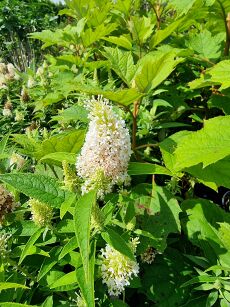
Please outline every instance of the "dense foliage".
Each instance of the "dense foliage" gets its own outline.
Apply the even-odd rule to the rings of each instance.
[[[60,21],[60,17],[58,17],[58,12],[62,5],[56,5],[48,0],[5,0],[0,1],[0,58],[13,64],[22,71],[27,69],[27,67],[37,64],[42,58],[42,53],[40,49],[41,45],[37,42],[32,43],[28,36],[29,33],[49,28],[50,29],[56,28]]]
[[[11,66],[3,64],[0,68],[2,78],[0,91],[2,102],[0,156],[0,278],[0,306],[80,306],[157,306],[161,307],[176,306],[217,306],[226,307],[230,305],[230,215],[229,211],[230,179],[230,13],[229,0],[154,1],[122,0],[66,0],[67,7],[58,14],[68,16],[69,24],[62,28],[33,33],[29,37],[43,42],[42,51],[52,47],[59,51],[57,56],[47,53],[45,62],[34,72],[30,69],[24,75]]]

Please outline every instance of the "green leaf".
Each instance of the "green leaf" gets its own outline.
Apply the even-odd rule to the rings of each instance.
[[[225,33],[218,33],[217,35],[213,36],[212,37],[212,33],[205,29],[204,30],[197,34],[190,37],[189,41],[187,43],[187,47],[195,51],[201,57],[205,59],[216,59],[220,57],[221,53],[221,43],[224,39],[225,37]]]
[[[53,307],[53,296],[50,296],[46,298],[46,299],[41,306],[42,307]]]
[[[67,163],[71,164],[75,164],[76,162],[76,155],[75,153],[63,152],[55,152],[43,156],[40,160],[41,161],[49,164],[51,160],[52,161],[61,162],[65,160]]]
[[[89,264],[90,273],[88,281],[85,279],[84,268],[82,267],[78,268],[76,271],[77,280],[83,296],[86,302],[88,307],[93,307],[95,306],[94,289],[94,275],[95,259],[96,245],[96,241],[93,241],[90,247]]]
[[[61,204],[60,211],[60,218],[63,219],[64,215],[70,210],[71,206],[76,200],[76,195],[74,194],[70,194],[70,196]]]
[[[19,284],[15,283],[7,282],[0,282],[0,291],[8,289],[17,288],[30,289],[30,288],[24,285]]]
[[[97,41],[104,38],[104,37],[108,35],[112,32],[117,28],[117,25],[115,23],[111,23],[106,25],[102,24],[98,26],[97,26],[95,30],[93,30],[90,28],[89,28],[81,34],[81,37],[84,47],[87,47],[91,45]]]
[[[178,15],[181,16],[188,13],[188,11],[192,8],[193,4],[197,1],[195,0],[171,0],[170,2],[170,6],[175,10],[176,10]]]
[[[150,238],[151,246],[152,246],[161,252],[163,252],[167,246],[166,242],[167,238],[170,233],[176,233],[180,232],[181,228],[180,224],[179,215],[181,211],[180,207],[176,198],[165,188],[155,185],[153,185],[141,184],[132,189],[132,197],[134,200],[135,214],[137,222],[141,230],[139,234]]]
[[[126,36],[122,35],[120,36],[111,36],[103,38],[103,40],[110,42],[126,49],[131,50],[132,48],[132,44],[128,38]]]
[[[193,274],[193,269],[188,264],[186,260],[181,252],[175,249],[168,247],[163,254],[157,255],[155,260],[153,264],[146,266],[142,273],[141,277],[142,287],[150,300],[155,303],[156,301],[156,306],[162,307],[183,306],[188,300],[191,295],[191,288],[181,288],[180,285],[186,281],[191,274]],[[205,307],[202,305],[194,304],[189,307]],[[155,306],[151,302],[150,305]]]
[[[207,166],[203,169],[202,163],[196,165],[188,168],[185,168],[185,171],[190,174],[197,178],[198,180],[207,186],[215,190],[217,190],[218,187],[223,186],[227,188],[230,188],[230,158],[228,155],[227,157]]]
[[[105,47],[105,52],[103,52],[103,55],[109,60],[111,67],[116,73],[128,86],[129,87],[131,87],[131,80],[133,79],[136,69],[136,68],[133,61],[132,53],[128,51],[124,51],[117,48]]]
[[[43,232],[44,230],[45,229],[41,228],[39,229],[30,237],[23,250],[19,260],[19,266],[25,258],[26,256],[30,254],[30,250],[31,248],[35,243]]]
[[[164,53],[150,53],[144,56],[137,64],[138,69],[135,75],[135,81],[136,85],[141,92],[147,93],[151,90],[155,88],[160,84],[170,75],[177,65],[184,60],[180,58],[175,59],[175,53],[172,51]]]
[[[129,89],[127,89],[119,90],[114,92],[110,91],[104,91],[100,93],[106,98],[117,103],[125,106],[129,106],[131,104],[135,101],[140,99],[144,95],[137,90],[138,89],[133,88]]]
[[[160,174],[172,176],[172,173],[164,167],[156,164],[145,163],[135,162],[130,162],[129,165],[128,170],[128,174],[130,175],[134,175],[153,174]]]
[[[89,122],[88,117],[88,112],[84,107],[77,105],[75,105],[71,107],[66,109],[57,115],[52,117],[52,121],[59,121],[63,123],[68,123],[71,121],[80,121],[84,123],[88,123]]]
[[[34,198],[42,202],[49,204],[54,207],[59,207],[65,200],[66,193],[54,178],[44,176],[30,173],[14,173],[16,174],[11,173],[11,174],[0,175],[0,180],[12,186],[19,191],[32,198]]]
[[[195,89],[204,87],[208,86],[210,87],[213,85],[221,85],[219,89],[220,91],[226,89],[230,87],[230,60],[223,60],[211,68],[206,70],[204,75],[203,73],[200,78],[193,81],[189,83],[189,85],[191,89]]]
[[[129,21],[128,22],[128,27],[132,35],[134,41],[137,41],[138,45],[141,45],[149,38],[153,31],[154,26],[155,26],[152,22],[152,18],[143,16],[142,17],[138,16],[131,16]]]
[[[52,289],[59,287],[68,285],[73,284],[78,282],[77,279],[76,275],[76,271],[71,271],[73,272],[70,272],[66,274],[62,277],[60,278],[52,284],[50,286],[51,290]]]
[[[46,275],[53,267],[58,261],[58,257],[61,249],[61,247],[53,247],[51,251],[50,252],[50,258],[45,258],[40,269],[37,277],[37,281],[38,281]]]
[[[219,95],[215,95],[213,94],[210,98],[207,103],[209,108],[218,108],[222,110],[226,115],[230,115],[230,97],[228,96]]]
[[[47,107],[46,106],[59,102],[64,99],[64,95],[60,93],[51,93],[47,94],[44,98],[43,97],[41,101],[43,105],[43,106]]]
[[[34,155],[38,160],[49,154],[58,152],[62,154],[62,152],[75,154],[79,152],[84,142],[85,136],[85,130],[69,130],[71,131],[64,132],[51,137],[47,140],[43,141],[37,150],[34,154]]]
[[[193,132],[182,130],[184,131],[181,131],[172,135],[164,140],[164,141],[160,143],[160,147],[162,154],[163,159],[166,166],[172,173],[176,175],[177,173],[177,171],[175,169],[176,158],[174,154],[174,152],[178,143],[183,141],[183,137],[184,138],[190,135]]]
[[[176,158],[175,169],[179,171],[186,167],[192,166],[202,162],[204,167],[216,162],[221,159],[229,155],[230,155],[230,116],[220,116],[204,121],[204,128],[185,137],[177,144],[177,147],[174,152],[175,158]]]
[[[7,135],[3,136],[0,142],[0,154],[4,154],[7,144],[9,138],[9,134],[5,134]]]
[[[122,105],[127,106],[131,104],[135,101],[141,98],[144,94],[139,92],[138,90],[134,88],[126,89],[121,89],[114,91],[110,91],[101,89],[97,87],[94,87],[80,83],[74,83],[75,90],[93,95],[102,95],[106,98],[115,102]]]
[[[82,260],[86,282],[88,283],[90,279],[89,263],[90,247],[90,224],[91,214],[93,206],[95,206],[96,198],[96,191],[90,191],[90,192],[82,196],[77,202],[75,208],[74,219],[75,231]]]
[[[77,248],[78,246],[78,242],[76,237],[72,237],[65,245],[62,250],[58,258],[59,261],[61,259],[70,252]]]
[[[215,204],[207,200],[201,199],[191,199],[183,202],[181,205],[182,210],[187,213],[187,218],[182,222],[183,228],[191,242],[202,249],[206,257],[212,265],[217,263],[217,259],[221,266],[230,267],[230,251],[226,245],[229,236],[228,233],[229,229],[220,228],[220,223],[230,223],[230,216],[222,209]]]
[[[206,307],[210,307],[214,305],[216,302],[219,296],[219,295],[218,291],[213,291],[211,292],[210,292],[207,298],[206,305]]]
[[[104,240],[111,246],[122,254],[135,261],[135,258],[133,254],[132,250],[126,241],[116,232],[112,229],[108,227],[106,228],[106,232],[102,232],[101,235]]]
[[[195,283],[211,282],[215,283],[219,278],[216,276],[208,276],[204,275],[206,276],[199,276],[195,277],[181,285],[181,287],[186,287],[190,285],[197,284]]]
[[[165,29],[161,30],[157,30],[155,35],[153,35],[152,39],[150,41],[150,48],[153,49],[155,47],[169,36],[177,29],[184,20],[184,17],[173,22],[168,26]]]
[[[0,302],[0,307],[37,307],[37,305],[30,305],[18,303],[12,302]]]

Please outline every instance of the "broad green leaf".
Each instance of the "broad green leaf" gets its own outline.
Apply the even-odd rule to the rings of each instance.
[[[131,248],[125,240],[116,232],[111,228],[107,227],[105,232],[102,232],[101,235],[104,240],[111,246],[122,254],[135,261],[135,259]]]
[[[133,175],[152,174],[162,174],[171,176],[172,174],[171,172],[164,167],[156,164],[145,163],[135,162],[130,162],[129,165],[128,169],[128,173],[129,175]]]
[[[226,246],[225,237],[228,238],[228,234],[226,237],[222,235],[227,233],[222,231],[221,233],[219,223],[230,223],[230,218],[229,214],[215,204],[207,200],[201,199],[191,199],[183,202],[181,206],[183,211],[187,213],[187,217],[186,221],[183,221],[183,227],[190,241],[197,246],[198,246],[203,250],[205,255],[209,260],[211,264],[216,264],[218,259],[221,266],[230,266],[230,250]]]
[[[44,230],[44,228],[41,228],[39,229],[30,237],[23,250],[19,260],[19,266],[25,258],[26,256],[30,254],[30,250],[31,248],[35,243],[43,232]]]
[[[139,100],[142,96],[143,98],[143,94],[138,91],[137,89],[133,88],[129,89],[127,89],[119,90],[114,92],[110,91],[105,91],[101,93],[104,97],[119,104],[126,106],[128,106],[134,102],[134,101]]]
[[[90,273],[89,269],[90,263],[89,264],[90,246],[90,224],[91,214],[93,206],[95,206],[96,198],[96,191],[90,191],[90,192],[82,196],[77,202],[75,208],[74,219],[75,231],[82,260],[85,276],[86,283],[88,283],[90,279]]]
[[[48,93],[41,101],[43,105],[43,106],[47,107],[46,106],[59,102],[64,99],[64,95],[63,95],[60,93]]]
[[[219,223],[219,227],[218,231],[220,234],[220,236],[222,240],[224,247],[228,250],[230,250],[230,224],[225,222],[223,223]]]
[[[193,81],[189,83],[189,85],[191,89],[195,89],[204,87],[208,86],[210,87],[213,85],[220,85],[219,91],[226,89],[230,87],[230,60],[223,60],[211,68],[206,70],[205,73],[200,76],[200,78]]]
[[[34,198],[42,202],[47,203],[54,207],[59,207],[65,200],[66,193],[61,187],[57,181],[53,178],[35,174],[29,173],[10,173],[8,174],[0,175],[0,180],[12,186],[19,191],[32,198]]]
[[[70,272],[66,274],[62,277],[56,281],[52,284],[51,284],[50,288],[53,289],[59,287],[68,285],[73,284],[78,282],[77,279],[76,275],[76,271],[71,271],[73,272]]]
[[[112,32],[117,28],[117,25],[115,23],[111,23],[106,25],[102,24],[98,26],[97,26],[95,30],[93,30],[90,28],[89,28],[82,33],[81,36],[82,42],[85,48],[91,45],[97,41],[104,38],[104,37],[108,35]]]
[[[176,159],[174,155],[174,152],[176,148],[176,144],[183,141],[183,137],[184,138],[190,135],[192,132],[184,130],[172,135],[168,138],[167,138],[162,142],[160,143],[160,147],[165,165],[173,174],[177,174],[177,171],[173,168],[175,168]]]
[[[53,267],[58,261],[58,257],[61,249],[61,247],[53,247],[51,251],[50,252],[50,258],[45,258],[40,269],[37,277],[37,281],[38,281],[46,275]]]
[[[29,287],[27,287],[27,286],[15,283],[7,282],[0,282],[0,291],[3,290],[15,288],[15,289],[18,288],[29,289]]]
[[[101,89],[97,87],[94,87],[80,83],[73,83],[75,88],[75,90],[93,95],[101,95],[110,100],[122,105],[127,106],[131,104],[135,101],[141,98],[144,94],[139,92],[138,90],[134,88],[126,89],[119,89],[115,91],[110,91]]]
[[[67,234],[71,233],[71,234],[75,232],[74,227],[74,223],[72,219],[64,219],[56,225],[56,228],[59,233],[63,233]]]
[[[111,65],[111,67],[122,80],[126,83],[128,87],[131,87],[131,81],[133,78],[136,71],[136,68],[133,61],[132,53],[128,51],[124,51],[117,48],[105,47],[105,52],[103,52],[103,54],[109,61]]]
[[[126,36],[122,35],[120,36],[113,36],[105,37],[104,40],[110,42],[126,49],[131,50],[132,48],[132,44],[131,42]]]
[[[171,7],[175,10],[176,10],[178,15],[181,16],[188,13],[188,11],[192,8],[193,4],[197,1],[195,0],[171,0],[169,3],[170,7]]]
[[[184,17],[173,22],[168,26],[165,29],[161,30],[157,30],[155,34],[150,41],[150,48],[153,49],[155,47],[169,36],[177,29],[184,20]]]
[[[228,155],[227,157],[207,166],[203,169],[202,163],[196,165],[188,168],[185,168],[185,172],[189,173],[195,177],[201,182],[207,186],[208,186],[216,191],[218,187],[223,186],[227,188],[230,188],[230,158]]]
[[[130,20],[128,22],[128,27],[131,33],[132,33],[132,37],[134,41],[137,41],[138,45],[141,45],[149,38],[153,31],[154,26],[155,26],[152,22],[152,18],[143,16],[142,17],[138,16],[131,16]]]
[[[162,307],[183,306],[185,302],[187,302],[190,296],[191,292],[191,288],[181,288],[180,285],[185,282],[188,278],[193,272],[192,268],[188,264],[187,259],[182,256],[184,254],[173,248],[168,247],[162,255],[157,255],[155,260],[153,264],[147,265],[141,276],[142,286],[151,301],[157,303],[156,306]],[[204,305],[199,305],[194,304],[189,307],[204,307]],[[150,303],[151,307],[155,304]]]
[[[167,245],[166,242],[167,238],[170,233],[176,233],[180,232],[181,228],[180,223],[179,216],[181,209],[176,198],[165,188],[155,185],[140,184],[133,189],[131,195],[134,200],[135,212],[136,219],[138,224],[142,231],[140,234],[150,238],[151,246],[162,252],[164,251]]]
[[[207,103],[209,108],[218,108],[222,110],[226,115],[230,115],[230,98],[229,96],[217,95],[212,95],[208,101]]]
[[[54,152],[43,156],[43,157],[39,160],[45,163],[50,163],[50,161],[61,162],[65,160],[67,163],[71,164],[75,164],[76,162],[76,155],[75,153],[63,152]]]
[[[184,136],[178,143],[174,145],[176,147],[174,153],[175,159],[175,163],[174,168],[179,171],[183,169],[197,164],[202,162],[204,167],[205,167],[222,159],[229,155],[230,155],[230,116],[220,116],[204,121],[204,128],[198,131],[191,133],[187,136]]]
[[[34,154],[34,155],[38,160],[49,154],[59,152],[63,152],[75,154],[80,150],[84,142],[85,136],[85,130],[71,130],[66,132],[55,135],[46,140],[43,141],[37,150]]]
[[[57,115],[53,117],[52,116],[52,121],[59,121],[63,123],[67,123],[71,121],[78,121],[78,120],[85,123],[88,123],[88,112],[85,108],[78,105],[75,105],[71,107],[66,109]]]
[[[177,65],[183,61],[183,58],[175,58],[175,52],[167,52],[165,53],[157,53],[159,54],[150,53],[144,56],[137,64],[137,71],[135,75],[135,82],[138,89],[142,92],[147,93],[151,90],[155,88],[167,78],[173,71]]]
[[[221,43],[225,38],[225,33],[218,33],[217,35],[213,36],[212,37],[212,33],[205,29],[204,30],[197,34],[190,37],[189,41],[187,43],[187,47],[195,51],[195,53],[199,54],[200,57],[206,59],[216,59],[220,57],[221,53]]]
[[[78,242],[76,237],[72,237],[66,244],[63,248],[58,258],[59,261],[61,259],[70,252],[77,248],[78,246]]]

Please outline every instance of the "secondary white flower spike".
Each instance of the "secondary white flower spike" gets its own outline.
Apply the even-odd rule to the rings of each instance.
[[[76,164],[78,175],[85,180],[81,190],[83,194],[93,189],[98,189],[98,197],[103,198],[104,194],[111,192],[113,186],[116,184],[128,183],[129,177],[127,173],[127,169],[131,154],[131,145],[129,132],[125,125],[125,121],[119,118],[117,114],[113,112],[112,108],[108,100],[103,98],[101,96],[97,99],[94,98],[87,102],[87,107],[90,112],[88,117],[90,120],[89,127],[84,144]]]
[[[104,249],[101,250],[102,256],[102,264],[101,268],[102,274],[102,282],[106,284],[108,288],[109,295],[114,296],[118,296],[124,291],[126,286],[130,285],[130,281],[133,277],[138,275],[139,271],[139,266],[137,262],[131,260],[126,256],[117,251],[107,244]],[[130,244],[135,254],[136,246],[139,242],[137,238],[134,238]]]

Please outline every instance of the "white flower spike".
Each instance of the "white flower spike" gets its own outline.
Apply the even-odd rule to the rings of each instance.
[[[103,198],[104,194],[111,192],[112,188],[115,184],[119,185],[123,183],[127,184],[129,181],[129,177],[127,173],[127,169],[131,154],[131,145],[129,132],[125,125],[124,120],[120,119],[118,115],[114,113],[108,100],[103,98],[101,96],[97,99],[94,98],[87,102],[87,107],[90,111],[88,117],[90,120],[88,132],[87,131],[85,142],[82,148],[81,153],[77,159],[76,167],[78,175],[85,181],[82,187],[82,192],[83,194],[93,189],[98,189],[98,198]]]

